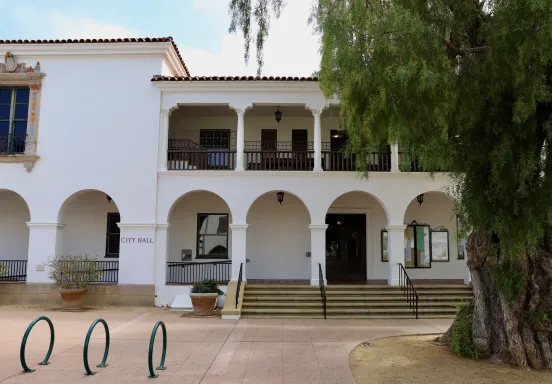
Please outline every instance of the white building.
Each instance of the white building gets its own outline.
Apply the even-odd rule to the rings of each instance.
[[[326,281],[369,280],[398,285],[400,262],[406,266],[411,280],[462,280],[468,277],[463,252],[459,256],[452,199],[446,193],[447,175],[423,173],[397,144],[371,155],[369,179],[362,179],[355,170],[355,161],[343,155],[344,135],[339,129],[339,101],[325,99],[315,78],[217,77],[201,78],[191,77],[171,37],[156,39],[29,41],[0,41],[5,64],[0,64],[0,254],[12,279],[26,280],[26,284],[1,284],[0,301],[42,303],[54,298],[44,263],[53,254],[88,254],[106,262],[104,281],[116,284],[97,288],[89,303],[123,305],[170,305],[177,294],[187,294],[190,282],[203,277],[237,281],[241,267],[243,281],[298,280],[318,286],[320,268]],[[282,112],[281,121],[275,119],[275,111]]]

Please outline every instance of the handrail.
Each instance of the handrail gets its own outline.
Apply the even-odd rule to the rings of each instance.
[[[87,333],[83,350],[83,359],[85,370],[86,371],[85,375],[94,375],[97,373],[90,370],[88,359],[88,351],[90,339],[93,331],[95,327],[98,323],[102,323],[104,327],[106,336],[106,341],[103,358],[100,364],[95,367],[100,368],[105,368],[109,351],[110,343],[110,338],[109,327],[104,319],[99,318],[94,321],[91,325]]]
[[[48,351],[43,361],[37,365],[48,365],[48,361],[52,353],[55,339],[55,334],[54,327],[52,321],[48,317],[44,316],[39,316],[31,322],[26,331],[22,340],[20,351],[20,361],[24,371],[24,373],[30,373],[36,371],[33,369],[31,369],[27,366],[25,358],[25,350],[28,337],[31,331],[35,324],[42,320],[46,321],[48,323],[50,330],[50,342]]]
[[[167,262],[167,267],[166,284],[190,284],[207,278],[216,280],[220,284],[227,284],[231,277],[231,260],[225,260],[221,261],[201,262],[192,261]]]
[[[238,307],[238,303],[240,292],[242,280],[242,273],[243,263],[240,264],[239,276],[237,286],[235,301],[236,305],[236,310]]]
[[[321,265],[319,262],[319,285],[320,289],[321,299],[323,306],[324,319],[326,319],[326,310],[327,300],[323,274]]]
[[[154,326],[150,339],[148,354],[148,368],[150,373],[149,378],[156,378],[160,375],[156,375],[153,366],[153,353],[156,334],[160,325],[162,329],[163,343],[161,360],[159,366],[155,370],[166,370],[165,362],[167,345],[167,334],[166,327],[163,321],[158,321]]]
[[[419,316],[418,311],[418,306],[419,298],[418,294],[407,273],[402,263],[398,263],[399,267],[399,285],[402,289],[403,293],[407,299],[409,305],[416,317],[417,320]]]

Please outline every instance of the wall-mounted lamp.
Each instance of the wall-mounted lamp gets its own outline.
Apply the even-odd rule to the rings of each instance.
[[[421,206],[424,200],[424,194],[419,194],[421,195],[418,195],[416,199],[417,199],[417,201],[419,204]]]
[[[277,199],[280,204],[282,204],[282,203],[284,199],[284,192],[280,192],[282,191],[278,192],[277,193]]]
[[[280,107],[278,105],[277,110],[274,114],[275,114],[275,119],[278,123],[278,125],[280,121],[281,121],[283,113],[280,111]]]

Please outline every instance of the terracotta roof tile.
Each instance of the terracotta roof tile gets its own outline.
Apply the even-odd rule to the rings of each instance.
[[[152,82],[163,81],[232,81],[285,81],[308,82],[318,81],[318,77],[308,77],[264,76],[207,76],[181,77],[166,76],[156,75],[151,80]]]
[[[105,39],[66,39],[44,40],[0,40],[0,44],[62,44],[105,43],[140,43],[149,42],[153,43],[160,42],[170,42],[174,48],[180,61],[184,68],[188,76],[190,76],[189,71],[181,55],[177,46],[172,37],[153,38],[146,37],[144,38],[127,38]]]

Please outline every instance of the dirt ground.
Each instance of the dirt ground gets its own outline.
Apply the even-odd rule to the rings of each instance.
[[[448,349],[433,342],[436,336],[395,337],[379,339],[371,343],[363,343],[356,347],[350,354],[350,366],[357,383],[386,384],[390,383],[427,384],[431,383],[440,384],[527,384],[537,383],[539,384],[552,383],[552,372],[543,372],[525,371],[505,365],[496,365],[483,360],[477,361],[459,358],[452,354]]]

